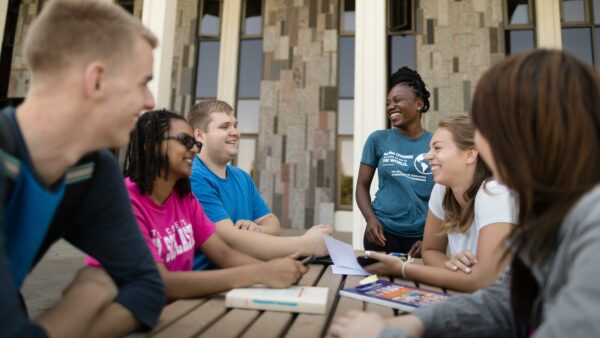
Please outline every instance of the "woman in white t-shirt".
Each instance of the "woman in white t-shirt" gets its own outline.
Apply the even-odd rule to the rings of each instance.
[[[441,120],[432,138],[429,152],[425,158],[430,162],[436,184],[431,194],[424,235],[422,254],[424,265],[410,264],[411,260],[405,260],[395,257],[374,252],[366,252],[371,257],[381,261],[366,267],[368,271],[380,274],[390,274],[454,290],[469,292],[488,286],[495,281],[508,261],[504,254],[504,241],[517,220],[514,204],[507,188],[491,179],[491,172],[479,156],[474,144],[474,128],[470,118],[465,115],[456,115]]]

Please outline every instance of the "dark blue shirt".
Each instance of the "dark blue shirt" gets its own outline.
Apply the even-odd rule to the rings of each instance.
[[[17,280],[12,272],[15,268],[19,271],[30,271],[52,243],[61,237],[82,251],[97,258],[118,286],[119,292],[114,301],[125,307],[146,327],[154,327],[165,301],[164,287],[144,239],[139,231],[118,165],[110,152],[104,150],[89,155],[75,167],[92,169],[76,172],[72,176],[67,175],[59,181],[67,185],[61,189],[61,183],[54,187],[46,187],[31,168],[33,183],[48,192],[55,193],[64,188],[64,195],[55,211],[48,232],[43,237],[41,246],[37,245],[34,261],[30,263],[8,255],[7,242],[17,247],[29,245],[30,237],[25,234],[15,237],[7,237],[6,229],[18,229],[27,226],[16,218],[6,219],[4,215],[17,214],[22,205],[11,200],[15,196],[33,194],[34,190],[20,190],[10,173],[12,168],[2,168],[0,180],[4,186],[11,183],[10,196],[4,196],[5,188],[1,189],[0,238],[0,324],[3,337],[22,337],[45,336],[43,329],[28,320],[25,310],[19,300]],[[15,142],[13,157],[20,162],[21,166],[33,167],[26,147],[16,122],[14,108],[8,108],[1,112],[0,123],[9,124],[9,138]],[[73,198],[77,184],[86,184],[83,193]],[[2,144],[2,149],[5,153],[12,152]],[[23,201],[29,196],[22,196],[16,199]],[[8,138],[3,132],[0,139]],[[0,167],[7,163],[0,160]]]

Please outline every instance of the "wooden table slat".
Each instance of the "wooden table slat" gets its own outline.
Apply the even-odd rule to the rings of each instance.
[[[189,313],[184,317],[178,320],[172,325],[152,336],[152,337],[163,338],[176,337],[180,338],[191,337],[203,330],[225,314],[226,313],[224,297],[222,294],[211,298],[206,302]]]
[[[263,312],[260,316],[242,336],[244,338],[273,338],[280,337],[291,323],[295,316],[293,313],[285,312]]]
[[[199,335],[196,337],[205,337],[212,338],[216,337],[223,338],[232,338],[237,337],[242,334],[247,327],[260,315],[261,311],[246,309],[232,309],[223,317],[217,322]]]
[[[323,271],[327,266],[323,265],[319,265],[313,264],[308,266],[308,270],[306,274],[302,277],[298,283],[298,285],[305,286],[314,286],[318,281],[323,272]]]
[[[342,281],[342,275],[333,275],[331,266],[328,266],[327,269],[317,284],[319,286],[328,287],[329,291],[327,304],[326,315],[299,314],[285,335],[285,337],[294,338],[319,337],[327,321],[327,314],[331,312],[332,306],[339,296],[337,293]]]
[[[332,317],[334,319],[340,316],[345,315],[348,311],[353,310],[363,310],[364,306],[363,303],[365,302],[354,299],[348,297],[340,296],[337,306],[334,313]],[[363,276],[354,276],[350,275],[345,278],[344,284],[342,288],[351,288],[359,285],[359,281],[365,277]]]
[[[158,322],[154,329],[150,332],[141,334],[134,335],[133,337],[140,338],[149,337],[155,334],[174,323],[176,321],[184,316],[191,311],[199,306],[207,300],[205,299],[187,299],[174,302],[170,304],[164,308],[161,314]]]

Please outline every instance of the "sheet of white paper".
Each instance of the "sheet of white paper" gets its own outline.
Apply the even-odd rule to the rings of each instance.
[[[358,263],[355,255],[352,246],[348,244],[328,236],[324,236],[325,243],[329,252],[329,254],[335,266],[341,267],[348,268],[361,272],[366,275],[370,274],[364,270]]]
[[[364,270],[360,270],[333,265],[332,270],[333,274],[354,275],[370,275],[370,273],[369,273]]]

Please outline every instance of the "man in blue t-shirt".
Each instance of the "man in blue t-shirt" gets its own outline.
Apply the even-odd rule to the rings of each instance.
[[[117,163],[106,147],[118,148],[126,144],[137,116],[154,105],[153,97],[146,85],[152,77],[152,50],[158,42],[152,33],[119,6],[103,1],[76,1],[54,0],[48,1],[27,32],[23,54],[31,75],[30,86],[22,106],[0,110],[0,277],[0,327],[2,337],[121,337],[140,327],[150,328],[156,324],[165,300],[162,282],[144,239],[138,229]],[[27,275],[52,244],[61,237],[77,248],[97,258],[105,269],[82,268],[58,301],[33,321],[29,320],[18,291]]]
[[[314,255],[321,256],[328,255],[322,236],[333,234],[330,226],[316,225],[300,236],[279,237],[279,221],[262,199],[251,177],[244,171],[234,166],[228,165],[237,155],[240,135],[237,129],[237,121],[233,113],[233,108],[225,102],[217,100],[206,100],[195,105],[187,115],[196,139],[203,144],[200,153],[193,162],[191,182],[193,192],[203,207],[207,216],[216,224],[218,233],[231,247],[262,260],[266,260],[295,253],[305,256]],[[213,267],[203,254],[197,252],[193,269],[200,270]]]

